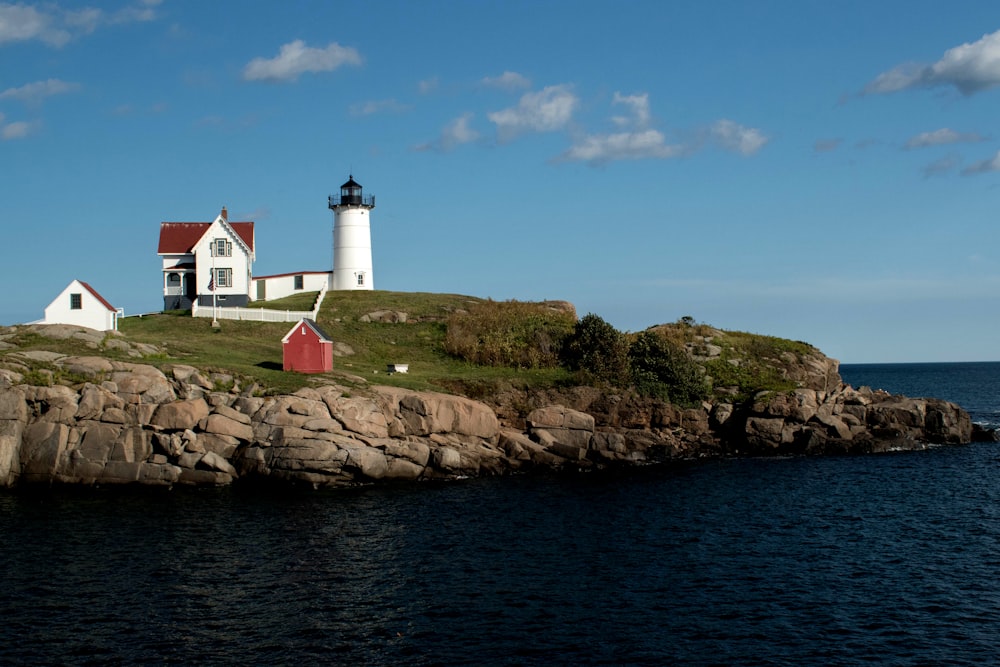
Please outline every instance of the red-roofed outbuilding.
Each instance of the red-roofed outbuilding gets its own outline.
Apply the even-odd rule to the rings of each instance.
[[[305,373],[322,373],[331,371],[333,364],[333,341],[312,319],[304,318],[295,325],[282,340],[283,348],[283,370],[288,371],[295,371]]]

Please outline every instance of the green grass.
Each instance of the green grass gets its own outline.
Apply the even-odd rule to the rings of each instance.
[[[390,385],[415,390],[443,390],[485,397],[507,386],[519,388],[564,386],[581,379],[563,367],[523,369],[475,365],[445,352],[447,322],[455,313],[464,313],[484,300],[462,295],[376,291],[328,292],[317,318],[319,325],[338,343],[349,345],[355,353],[334,358],[334,372],[325,376],[282,372],[282,339],[295,324],[223,320],[213,329],[210,318],[192,318],[186,310],[121,319],[119,327],[127,342],[154,344],[161,353],[137,359],[113,348],[94,349],[79,340],[51,340],[22,328],[13,341],[21,349],[40,349],[75,355],[99,355],[124,361],[146,363],[163,368],[176,363],[194,366],[202,371],[235,373],[246,382],[257,382],[266,393],[287,393],[331,379],[352,388],[369,383]],[[697,342],[707,336],[722,349],[722,356],[705,364],[717,387],[736,386],[742,399],[761,389],[784,391],[792,388],[778,370],[784,360],[820,353],[808,344],[778,338],[717,330],[708,326],[677,323],[651,328],[678,344]],[[309,309],[315,292],[268,303],[284,310]],[[379,311],[406,313],[405,323],[362,322],[362,316]],[[50,369],[40,364],[28,364],[37,372],[31,376],[36,383],[44,382]],[[409,364],[408,374],[387,374],[386,365],[392,363]]]
[[[317,291],[311,291],[292,295],[284,298],[267,301],[254,301],[249,303],[246,307],[274,310],[307,311],[312,310],[319,292]]]
[[[461,387],[467,384],[505,382],[543,386],[565,381],[569,374],[560,368],[529,371],[478,366],[455,359],[444,352],[445,321],[450,314],[467,308],[480,299],[458,295],[373,291],[328,292],[317,318],[318,324],[336,342],[347,343],[354,351],[353,355],[334,358],[334,372],[328,376],[346,385],[361,384],[350,376],[359,377],[368,383],[389,385],[418,390],[438,390]],[[193,318],[184,311],[121,320],[120,329],[130,341],[154,344],[164,351],[163,356],[141,360],[161,367],[171,363],[183,363],[205,370],[227,370],[257,381],[271,393],[288,393],[312,384],[323,377],[282,371],[282,338],[295,324],[220,320],[218,329],[213,329],[210,318]],[[384,310],[406,312],[407,323],[361,322],[361,316]],[[386,366],[391,363],[409,363],[409,373],[387,375]]]

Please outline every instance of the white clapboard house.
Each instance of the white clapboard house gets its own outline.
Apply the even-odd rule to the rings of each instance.
[[[254,221],[229,222],[227,211],[224,206],[213,222],[161,222],[158,253],[162,260],[163,310],[190,309],[195,302],[201,307],[218,308],[246,306],[251,299],[250,291],[254,250]]]

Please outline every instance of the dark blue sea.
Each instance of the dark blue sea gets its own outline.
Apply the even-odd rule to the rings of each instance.
[[[515,477],[316,493],[274,494],[236,490],[92,491],[0,495],[0,664],[536,665],[982,665],[1000,662],[1000,444],[977,444],[862,457],[747,459],[681,464],[615,473]],[[841,372],[850,383],[955,400],[985,424],[1000,423],[1000,364],[846,365]]]

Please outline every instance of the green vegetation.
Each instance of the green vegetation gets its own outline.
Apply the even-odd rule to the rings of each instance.
[[[580,384],[611,386],[689,406],[716,392],[737,398],[749,398],[759,390],[786,391],[794,387],[783,368],[819,353],[806,343],[744,333],[721,331],[687,318],[635,334],[619,332],[597,315],[589,314],[577,321],[571,307],[557,303],[498,302],[451,294],[362,291],[328,293],[316,320],[345,354],[334,357],[334,375],[338,383],[350,387],[374,382],[418,390],[450,390],[487,398],[504,387],[543,388]],[[294,324],[223,320],[213,329],[210,318],[192,318],[185,310],[123,319],[119,328],[130,346],[153,345],[156,351],[134,359],[117,335],[109,335],[98,345],[75,339],[50,339],[21,328],[11,342],[23,349],[47,350],[74,355],[94,355],[163,367],[179,363],[198,367],[202,372],[236,376],[244,387],[255,381],[266,393],[289,393],[323,380],[322,376],[282,372],[282,338]],[[29,367],[28,381],[35,384],[70,382],[56,367],[40,362],[18,362]],[[282,310],[309,309],[314,293],[270,303]],[[408,374],[387,374],[386,368],[389,363],[409,364]]]
[[[532,369],[557,367],[564,340],[574,330],[575,314],[562,310],[556,310],[544,303],[504,302],[487,301],[471,305],[468,312],[456,313],[449,317],[445,334],[444,348],[447,353],[477,365]]]
[[[629,343],[627,337],[597,315],[589,313],[577,322],[572,333],[564,343],[563,360],[569,369],[578,371],[580,379],[587,384],[592,382],[605,383],[618,387],[627,386],[631,381],[631,375],[629,357]]]
[[[259,308],[271,310],[312,311],[319,293],[318,291],[312,291],[292,295],[281,299],[277,299],[269,301],[254,301],[247,305],[251,308]]]
[[[702,370],[686,352],[683,347],[679,346],[652,330],[647,330],[638,334],[629,346],[628,353],[633,383],[641,395],[658,397],[685,406],[695,404],[709,395],[709,388],[704,379]]]

